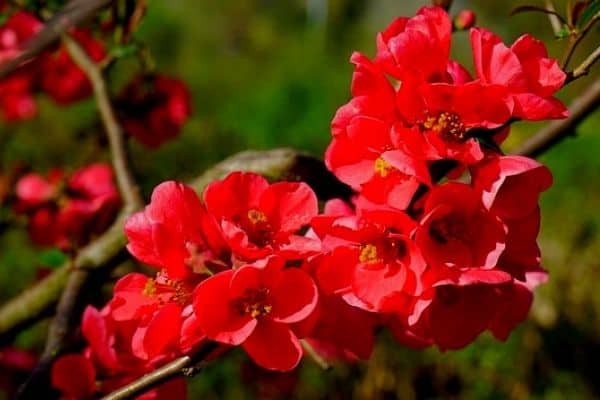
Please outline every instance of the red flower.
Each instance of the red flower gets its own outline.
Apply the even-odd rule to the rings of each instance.
[[[438,287],[433,300],[416,325],[411,327],[396,323],[389,325],[397,339],[403,344],[418,348],[433,344],[437,345],[441,350],[454,349],[460,349],[471,343],[479,334],[488,329],[498,340],[506,340],[515,326],[526,318],[533,299],[532,291],[537,285],[545,280],[545,273],[529,273],[525,283],[517,281],[495,284],[479,284],[464,286],[453,286],[449,285]]]
[[[92,399],[96,389],[96,371],[89,359],[81,355],[75,354],[71,355],[66,355],[58,359],[53,366],[51,375],[52,385],[63,393],[61,399],[70,400]]]
[[[377,35],[377,51],[376,62],[382,64],[386,71],[399,80],[403,80],[408,77],[430,82],[439,81],[445,81],[446,75],[446,65],[449,58],[452,24],[447,14],[441,7],[423,7],[417,13],[415,17],[409,18],[400,17],[393,21],[388,28]]]
[[[504,224],[496,215],[485,208],[478,193],[468,185],[460,183],[449,183],[433,187],[425,202],[424,213],[415,236],[415,240],[428,264],[435,269],[438,279],[442,276],[465,283],[475,281],[490,282],[505,281],[511,277],[498,271],[484,271],[493,269],[505,247],[506,239],[506,232]]]
[[[271,185],[261,176],[251,173],[234,172],[221,181],[212,182],[203,193],[208,212],[215,217],[220,225],[224,236],[234,255],[242,260],[251,261],[263,258],[275,253],[290,259],[297,259],[316,252],[320,250],[318,242],[295,233],[309,223],[318,212],[317,197],[306,183],[286,182],[279,182]]]
[[[144,145],[150,148],[156,148],[166,141],[174,139],[179,135],[184,124],[191,115],[191,95],[185,83],[180,80],[161,75],[138,77],[124,88],[118,100],[119,109],[122,113],[121,119],[126,132],[134,137]]]
[[[33,118],[37,112],[37,106],[32,95],[36,88],[38,68],[38,64],[33,62],[19,68],[19,70],[0,80],[0,110],[7,121],[18,121]],[[19,11],[7,19],[4,25],[0,27],[0,64],[12,59],[19,54],[21,45],[33,36],[42,28],[43,24],[33,15],[23,11]]]
[[[265,261],[266,265],[246,265],[236,270],[230,270],[219,273],[201,282],[194,293],[194,310],[197,316],[199,325],[210,339],[232,345],[241,345],[255,362],[264,368],[282,371],[287,371],[296,367],[302,356],[302,349],[298,339],[290,328],[289,324],[302,321],[312,313],[317,303],[317,288],[308,274],[299,268],[285,268],[283,258],[272,257]]]
[[[42,60],[41,73],[41,88],[55,101],[61,105],[67,105],[84,99],[90,96],[92,92],[92,87],[86,75],[75,63],[71,58],[66,47],[62,46],[55,52],[44,56]],[[103,44],[92,37],[87,30],[74,30],[70,31],[70,35],[80,44],[92,61],[99,62],[103,60],[106,54]]]
[[[474,26],[476,22],[476,15],[473,10],[467,9],[462,9],[456,16],[453,21],[453,25],[455,29],[460,30],[465,30],[470,28]]]
[[[141,212],[135,214],[129,218],[125,226],[125,232],[128,239],[127,248],[137,259],[149,265],[160,268],[164,268],[171,279],[179,279],[188,276],[193,272],[202,272],[206,269],[222,264],[221,260],[227,256],[227,251],[224,247],[222,240],[211,216],[207,214],[205,209],[194,190],[184,184],[173,181],[168,181],[157,186],[152,193],[151,203]]]
[[[416,225],[406,214],[396,210],[380,210],[362,211],[360,217],[351,216],[332,219],[326,216],[313,219],[312,227],[322,240],[325,249],[332,249],[331,253],[324,256],[316,269],[316,275],[320,286],[325,293],[335,293],[343,295],[345,300],[351,304],[370,311],[385,312],[396,312],[410,315],[413,311],[413,296],[419,295],[422,289],[420,277],[425,268],[425,263],[414,243],[410,240],[410,236]]]
[[[370,357],[374,344],[374,332],[376,321],[376,315],[350,305],[336,296],[331,296],[320,295],[317,310],[309,319],[315,319],[306,340],[318,354],[328,360],[354,361],[358,359],[366,360]]]
[[[49,173],[47,179],[37,174],[30,174],[21,178],[17,184],[16,192],[17,196],[15,211],[29,215],[29,230],[32,240],[39,245],[55,245],[66,248],[73,246],[80,246],[88,242],[92,236],[101,233],[112,223],[120,205],[119,195],[113,181],[112,170],[107,164],[94,164],[80,169],[67,178],[58,170],[54,170]]]
[[[397,93],[397,106],[406,124],[419,126],[423,135],[416,136],[406,129],[400,137],[413,152],[427,159],[453,159],[466,164],[473,164],[483,158],[483,153],[472,133],[477,129],[487,129],[496,128],[506,123],[511,115],[512,105],[505,88],[498,85],[484,86],[475,81],[462,84],[453,84],[443,83],[427,84],[408,81],[404,81]]]
[[[564,105],[552,95],[563,86],[566,76],[554,59],[549,58],[545,47],[542,42],[526,34],[517,39],[510,48],[503,44],[500,37],[482,28],[473,28],[470,32],[471,43],[473,50],[474,62],[478,77],[483,84],[496,84],[504,86],[509,90],[515,105],[513,113],[515,117],[527,120],[541,120],[553,118],[563,118],[567,116],[568,112]]]
[[[520,156],[503,156],[499,157],[492,157],[473,168],[473,185],[475,189],[481,192],[482,200],[486,207],[493,210],[504,219],[519,219],[530,215],[537,207],[540,193],[548,189],[552,183],[552,176],[547,167],[532,159]]]

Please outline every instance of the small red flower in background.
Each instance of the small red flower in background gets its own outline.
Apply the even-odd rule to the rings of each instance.
[[[107,164],[93,164],[79,170],[67,177],[59,170],[53,170],[45,177],[35,173],[29,174],[23,177],[17,182],[16,193],[17,201],[15,205],[16,212],[27,214],[30,236],[34,243],[43,246],[58,246],[62,248],[78,247],[88,242],[92,236],[103,232],[112,222],[120,206],[120,200],[118,192],[114,184],[112,170]]]
[[[6,121],[18,121],[33,118],[37,113],[37,106],[33,97],[33,93],[36,89],[39,63],[33,62],[22,67],[17,71],[0,80],[0,111]],[[8,18],[4,25],[0,26],[0,64],[5,62],[17,56],[20,51],[20,46],[37,33],[44,25],[33,15],[23,11],[19,11]]]
[[[286,268],[283,258],[272,257],[264,262],[243,266],[238,269],[221,272],[201,282],[194,293],[194,308],[200,328],[212,340],[233,345],[241,345],[253,360],[262,367],[274,370],[287,371],[297,367],[303,353],[300,343],[290,326],[307,318],[315,309],[318,298],[317,287],[308,274],[301,269],[295,268]]]
[[[92,89],[91,84],[85,74],[75,63],[71,58],[65,46],[64,45],[54,52],[45,54],[42,58],[40,68],[41,72],[40,83],[41,89],[45,92],[59,105],[67,105],[88,98],[92,93]],[[94,38],[88,30],[74,29],[70,31],[70,35],[85,51],[92,61],[99,62],[105,58],[106,52],[103,44]]]
[[[216,219],[233,254],[238,258],[245,261],[252,261],[264,258],[274,253],[290,259],[299,259],[319,251],[320,247],[318,241],[295,234],[302,228],[307,225],[318,212],[317,197],[306,183],[280,182],[270,185],[266,179],[256,174],[235,172],[227,176],[224,180],[214,182],[207,187],[204,194],[207,210]]]
[[[26,380],[28,376],[38,363],[38,358],[37,354],[29,350],[25,350],[14,347],[4,347],[0,349],[0,392],[7,398],[12,398],[16,392],[20,384]]]
[[[125,132],[133,136],[144,145],[150,148],[155,148],[167,141],[175,139],[181,132],[182,127],[191,115],[191,95],[185,83],[180,80],[162,75],[155,75],[151,76],[141,76],[136,78],[124,88],[117,102],[119,110],[122,114],[121,119]]]

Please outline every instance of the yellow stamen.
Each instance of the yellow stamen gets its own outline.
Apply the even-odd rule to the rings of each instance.
[[[386,177],[393,169],[393,168],[388,162],[381,158],[379,158],[375,160],[374,168],[375,172],[381,176],[382,177]]]
[[[265,222],[268,220],[267,219],[264,213],[260,211],[255,209],[252,209],[248,211],[247,215],[249,220],[252,224],[256,224],[261,222]]]
[[[377,247],[374,245],[370,244],[366,244],[366,245],[361,246],[361,251],[359,257],[360,262],[365,263],[371,263],[379,261],[378,256]]]

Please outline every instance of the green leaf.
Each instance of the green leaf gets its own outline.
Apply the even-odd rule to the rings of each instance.
[[[580,18],[577,22],[577,26],[580,28],[586,25],[596,14],[600,12],[600,0],[592,0],[586,8],[581,14]]]
[[[122,45],[114,47],[110,51],[112,55],[116,58],[121,58],[133,55],[139,50],[139,46],[135,43],[131,43],[133,44]]]
[[[558,39],[562,39],[567,38],[570,34],[570,29],[567,27],[569,26],[564,25],[557,33],[556,31],[555,37]]]
[[[68,255],[56,248],[52,248],[54,249],[43,250],[39,256],[39,261],[42,265],[47,267],[56,268],[64,264],[68,259]]]

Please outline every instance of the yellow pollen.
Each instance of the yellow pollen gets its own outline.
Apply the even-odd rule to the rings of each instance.
[[[381,158],[377,158],[375,161],[374,168],[375,172],[381,176],[382,177],[386,177],[390,172],[393,168],[388,162]]]
[[[359,257],[360,262],[365,263],[371,263],[379,261],[378,260],[377,246],[371,244],[367,244],[362,246],[361,247],[361,251]]]
[[[247,304],[245,307],[244,312],[247,314],[251,314],[249,315],[253,318],[257,318],[257,317],[266,315],[270,313],[272,309],[272,305],[265,305],[258,303],[254,303],[252,304]]]
[[[461,141],[466,138],[467,129],[462,122],[458,114],[447,112],[442,112],[437,117],[429,116],[422,124],[425,129],[433,130],[442,136],[444,139]]]
[[[260,211],[255,209],[252,209],[248,211],[247,215],[249,220],[252,224],[256,224],[260,222],[264,222],[268,221],[264,213]]]
[[[143,289],[142,292],[145,296],[151,297],[155,295],[156,291],[155,283],[153,279],[148,279],[148,280]]]

